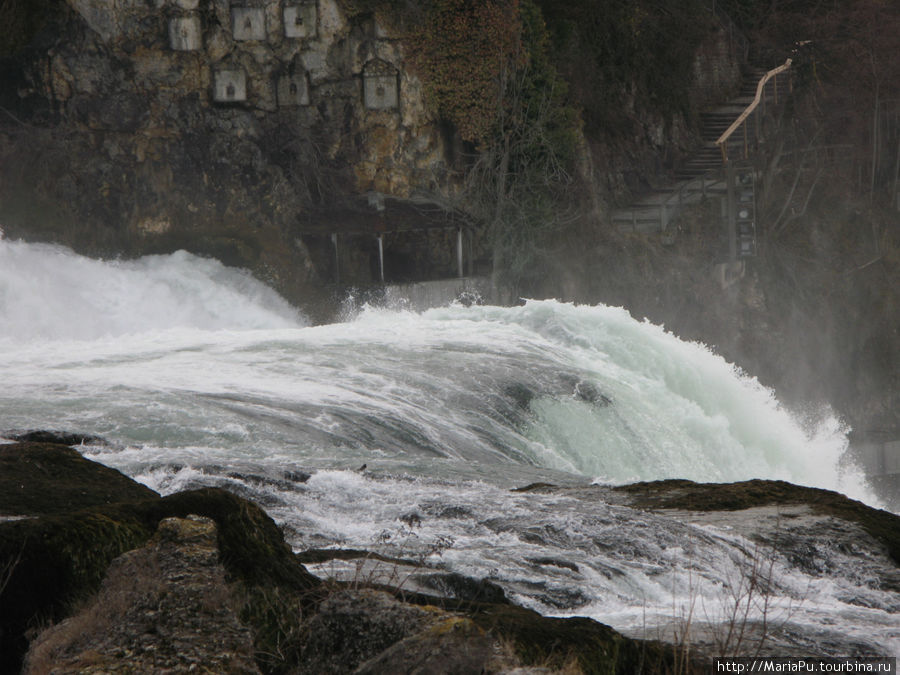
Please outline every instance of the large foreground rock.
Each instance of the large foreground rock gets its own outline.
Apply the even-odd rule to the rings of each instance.
[[[251,631],[237,619],[238,603],[225,581],[225,571],[219,560],[216,525],[210,518],[191,516],[185,519],[169,518],[163,520],[152,540],[144,547],[127,552],[112,562],[97,597],[74,616],[45,631],[33,642],[25,664],[25,673],[105,673],[122,669],[124,663],[131,672],[193,671],[223,673],[257,673]]]
[[[261,625],[254,633],[256,650],[265,650],[280,621],[290,620],[287,607],[294,603],[296,615],[300,610],[298,598],[321,584],[297,562],[274,522],[257,506],[225,491],[212,489],[180,493],[164,498],[107,467],[82,459],[73,449],[61,445],[21,443],[2,446],[0,533],[0,672],[17,672],[34,630],[69,617],[77,606],[97,593],[113,559],[147,544],[165,518],[185,518],[191,514],[211,519],[216,525],[216,558],[223,567],[226,579],[243,598],[242,614]],[[279,602],[266,604],[279,610],[267,625],[275,623],[275,629],[264,629],[258,599],[276,597]]]
[[[0,672],[18,672],[28,649],[27,672],[129,672],[184,671],[253,673],[468,673],[535,672],[634,673],[688,672],[704,667],[702,661],[684,662],[672,646],[631,639],[593,620],[549,618],[510,603],[497,588],[453,575],[431,575],[438,583],[418,585],[427,594],[365,582],[325,582],[310,574],[300,562],[372,555],[363,551],[323,551],[294,555],[276,525],[257,505],[222,490],[202,489],[162,497],[113,470],[84,459],[72,448],[44,441],[0,445]],[[682,480],[619,487],[531,485],[524,490],[560,492],[583,499],[677,513],[694,522],[722,524],[777,549],[813,576],[835,562],[818,554],[815,543],[823,539],[847,549],[849,559],[886,590],[899,589],[900,517],[868,507],[837,494],[775,481],[752,481],[727,485],[701,485]],[[704,648],[699,626],[691,654]],[[769,641],[781,649],[791,645],[774,634]]]

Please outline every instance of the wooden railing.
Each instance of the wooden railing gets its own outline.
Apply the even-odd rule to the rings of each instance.
[[[703,175],[681,182],[676,189],[656,203],[647,203],[617,210],[611,219],[625,231],[629,225],[632,232],[641,231],[641,227],[652,227],[653,231],[666,232],[669,224],[677,217],[686,204],[693,204],[706,199],[708,193],[724,192],[724,185],[720,168],[707,170]]]
[[[754,100],[716,141],[722,153],[723,164],[728,164],[728,143],[732,135],[739,129],[743,128],[743,158],[747,159],[749,155],[749,134],[746,122],[750,116],[761,104],[765,105],[765,88],[769,81],[773,80],[774,103],[778,104],[778,97],[777,76],[791,68],[792,59],[788,58],[782,65],[769,71],[759,81]],[[757,113],[756,120],[757,124],[756,135],[759,136],[759,118]]]

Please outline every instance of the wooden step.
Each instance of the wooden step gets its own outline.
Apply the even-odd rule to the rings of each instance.
[[[714,143],[739,117],[755,99],[759,82],[770,69],[756,66],[745,71],[742,83],[737,95],[727,102],[713,109],[700,113],[700,137],[704,142],[679,166],[673,171],[674,182],[655,189],[637,198],[627,207],[614,210],[610,216],[611,221],[620,231],[629,232],[656,233],[660,232],[661,215],[664,211],[668,222],[675,218],[681,206],[699,202],[705,198],[725,196],[727,190],[724,178],[719,174],[722,170],[722,149]],[[776,93],[779,98],[789,95],[790,87],[789,77],[778,77],[776,81],[771,81],[766,84],[765,94],[767,99]],[[740,132],[728,139],[727,150],[730,157],[743,155],[745,141],[744,132]],[[751,120],[747,127],[747,141],[756,144],[755,127]]]

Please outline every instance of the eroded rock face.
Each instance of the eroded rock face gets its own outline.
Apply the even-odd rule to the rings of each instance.
[[[163,497],[114,470],[83,458],[74,449],[51,442],[0,444],[0,672],[19,672],[35,626],[64,621],[86,599],[94,596],[105,583],[114,585],[90,606],[98,608],[82,619],[89,628],[108,614],[133,625],[161,623],[168,627],[151,629],[150,643],[139,633],[118,635],[120,650],[140,649],[162,653],[187,635],[186,654],[202,641],[206,620],[234,637],[231,600],[222,593],[222,565],[239,598],[240,612],[248,614],[257,653],[272,654],[273,642],[302,616],[320,582],[299,565],[274,522],[253,504],[221,490],[196,490]],[[78,660],[84,648],[70,634],[54,641],[50,658]],[[130,583],[108,581],[106,571],[112,566]],[[241,673],[243,651],[234,646],[235,666]],[[215,520],[217,526],[187,518],[193,513]],[[104,654],[118,654],[111,642],[101,645]],[[58,438],[79,436],[58,432]],[[180,613],[190,622],[182,627]],[[178,602],[190,603],[183,612]]]
[[[89,673],[112,672],[126,667],[131,672],[158,672],[166,670],[210,672],[257,673],[250,630],[239,622],[219,558],[215,523],[208,517],[164,518],[153,538],[146,546],[125,553],[111,563],[98,596],[76,615],[44,631],[33,643],[26,659],[25,672]]]
[[[341,672],[342,668],[350,673],[362,662],[379,654],[386,649],[403,639],[416,634],[437,622],[443,616],[443,612],[405,604],[384,592],[369,590],[348,590],[332,594],[318,608],[316,616],[312,618],[306,628],[307,638],[304,645],[302,673]]]
[[[92,255],[137,255],[184,249],[248,268],[294,301],[318,281],[300,231],[340,201],[375,192],[406,199],[421,191],[449,191],[442,138],[425,107],[421,84],[408,66],[403,46],[368,14],[348,15],[335,0],[251,3],[239,6],[224,0],[155,0],[151,1],[73,0],[47,11],[48,28],[18,57],[10,85],[18,119],[28,123],[0,130],[0,160],[7,168],[0,183],[0,213],[7,236],[55,240]]]

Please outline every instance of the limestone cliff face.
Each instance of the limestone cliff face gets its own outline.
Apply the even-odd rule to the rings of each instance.
[[[96,254],[139,254],[181,247],[250,268],[295,300],[316,276],[299,235],[298,225],[341,198],[375,192],[403,198],[450,189],[441,136],[424,106],[421,84],[408,65],[402,46],[368,15],[347,16],[335,0],[231,3],[227,0],[71,0],[56,8],[42,47],[19,57],[23,75],[16,83],[19,97],[30,104],[29,126],[13,124],[1,140],[4,170],[2,216],[7,233],[51,238]],[[30,123],[43,112],[42,129]]]

